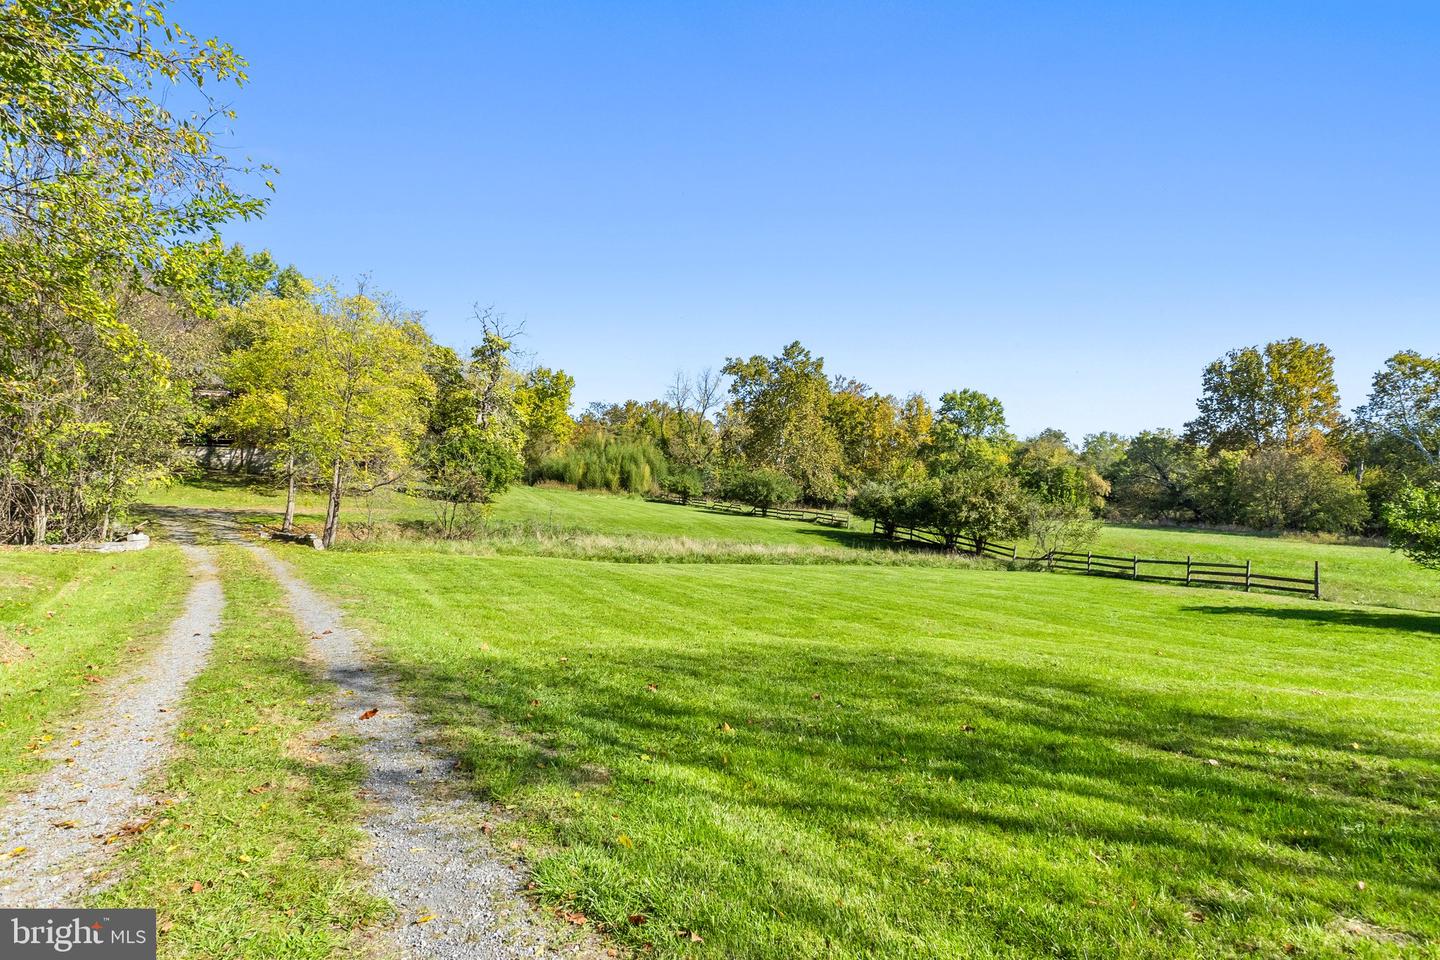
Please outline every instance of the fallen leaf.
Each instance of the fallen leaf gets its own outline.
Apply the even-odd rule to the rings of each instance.
[[[1199,911],[1192,910],[1187,912],[1187,916],[1192,922],[1199,923],[1205,922],[1206,918],[1205,914]]]
[[[480,828],[484,834],[490,835],[495,829],[492,823],[487,822],[483,822]]]
[[[733,728],[726,722],[722,722],[720,726],[720,731],[727,733],[733,733]]]
[[[822,699],[822,695],[817,692],[816,693],[812,693],[810,699],[813,700],[817,700],[817,701]]]
[[[631,925],[640,926],[648,922],[648,918],[642,914],[633,914],[628,916],[628,921]]]
[[[28,848],[24,846],[17,846],[6,853],[5,856],[13,858],[18,857],[24,854]]]
[[[658,691],[658,686],[653,683],[646,683],[646,690],[653,693]]]
[[[268,792],[272,786],[269,782],[249,787],[247,792],[254,795],[259,795]]]
[[[616,841],[618,844],[628,849],[633,849],[634,845],[633,840],[627,835],[622,833],[617,836]]]
[[[413,922],[417,925],[428,923],[436,919],[435,915],[431,914],[426,914],[416,918]]]
[[[53,822],[52,826],[62,829],[73,829],[77,826],[76,821],[72,819],[73,820],[64,820]]]
[[[1211,758],[1204,760],[1205,764],[1214,767],[1218,767],[1222,764],[1216,759]]]
[[[377,716],[379,712],[377,708],[370,708],[362,713],[359,718],[361,720],[367,720]]]
[[[191,884],[190,889],[192,893],[199,893],[203,891],[204,887],[203,883],[196,881]]]
[[[578,926],[582,926],[588,923],[588,919],[583,913],[575,912],[562,912],[563,919],[570,923]]]

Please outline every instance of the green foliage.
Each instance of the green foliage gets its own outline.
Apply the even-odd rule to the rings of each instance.
[[[1391,546],[1402,551],[1413,560],[1424,566],[1440,569],[1440,483],[1431,483],[1423,486],[1413,485],[1404,488],[1384,510]]]
[[[933,473],[977,468],[1006,462],[1014,440],[1007,427],[1003,406],[998,399],[972,389],[963,389],[943,394],[931,428],[929,442],[924,453],[927,464]]]
[[[1274,449],[1258,451],[1238,463],[1234,479],[1233,499],[1239,519],[1248,526],[1258,529],[1288,529],[1306,531],[1351,531],[1359,528],[1368,517],[1368,503],[1355,480],[1340,470],[1333,461],[1305,453]]]
[[[801,486],[785,473],[775,469],[764,467],[737,467],[726,472],[722,478],[720,492],[723,498],[751,506],[763,516],[773,507],[794,502],[802,495]]]
[[[522,476],[523,463],[511,446],[501,443],[474,424],[460,424],[446,430],[423,447],[419,459],[429,485],[425,494],[445,505],[441,512],[440,526],[448,536],[469,529],[468,521],[483,513],[484,509]]]
[[[664,479],[661,485],[665,492],[677,497],[684,503],[688,504],[691,500],[702,496],[704,492],[704,481],[701,472],[692,468],[673,469]]]
[[[536,464],[570,442],[575,425],[569,414],[574,378],[562,371],[539,366],[527,373],[515,391],[515,405],[520,418],[525,425],[526,437],[524,457],[527,464]]]
[[[1248,450],[1275,446],[1291,449],[1308,444],[1339,426],[1341,418],[1333,370],[1333,355],[1325,344],[1311,344],[1294,337],[1265,345],[1234,350],[1209,365],[1204,372],[1198,417],[1186,425],[1189,439],[1212,450]]]
[[[1103,507],[1111,485],[1071,448],[1064,433],[1057,430],[1047,430],[1019,445],[1014,453],[1011,468],[1022,488],[1031,496],[1045,502],[1071,504],[1091,512]]]
[[[38,541],[107,535],[112,520],[139,486],[168,474],[177,441],[189,418],[189,389],[165,353],[147,341],[127,307],[137,290],[172,286],[169,309],[186,314],[213,308],[218,295],[204,287],[219,278],[203,266],[224,248],[203,238],[228,219],[261,213],[263,202],[246,196],[236,181],[242,177],[212,139],[215,81],[241,82],[245,63],[223,42],[198,38],[166,20],[161,2],[141,6],[109,0],[17,0],[0,5],[0,464],[0,539]],[[179,119],[161,101],[183,83],[196,113]]]
[[[1426,357],[1412,350],[1399,352],[1387,360],[1384,367],[1375,374],[1367,403],[1355,412],[1373,443],[1382,449],[1369,451],[1372,457],[1377,453],[1400,468],[1416,463],[1426,468],[1440,467],[1440,357]]]
[[[910,493],[906,485],[897,480],[863,482],[850,500],[850,510],[856,516],[874,521],[882,535],[892,538],[905,513]]]
[[[530,482],[549,481],[570,484],[579,489],[605,490],[614,493],[646,494],[657,490],[668,475],[668,466],[659,448],[652,442],[640,439],[628,440],[616,439],[603,434],[591,434],[571,449],[548,458],[530,471]]]
[[[908,510],[910,525],[925,527],[940,535],[947,547],[954,548],[962,537],[972,539],[979,548],[987,543],[1016,538],[1023,532],[1027,499],[1015,478],[1003,469],[990,465],[980,465],[923,481],[914,487]]]
[[[722,371],[731,378],[730,444],[738,457],[752,467],[770,468],[785,473],[799,485],[799,495],[812,502],[829,503],[841,498],[842,449],[829,420],[831,388],[822,359],[813,355],[797,341],[787,345],[778,357],[729,358]]]

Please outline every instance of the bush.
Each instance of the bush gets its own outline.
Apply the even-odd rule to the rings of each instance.
[[[861,485],[851,500],[850,509],[856,516],[873,520],[886,538],[893,538],[901,516],[905,509],[908,492],[902,485],[894,481],[871,481]]]
[[[486,435],[477,427],[469,425],[451,429],[421,449],[419,461],[430,486],[422,493],[441,504],[439,522],[442,532],[448,536],[468,531],[476,518],[484,513],[493,500],[520,478],[523,464],[518,453],[513,447]]]
[[[962,537],[973,539],[977,553],[989,542],[1017,537],[1023,530],[1026,499],[1014,477],[998,467],[986,465],[954,472],[918,485],[906,513],[912,525],[927,527],[940,535],[946,546],[953,549]]]
[[[1025,521],[1027,533],[1034,545],[1036,554],[1044,556],[1054,552],[1071,552],[1092,545],[1099,533],[1102,524],[1093,515],[1088,506],[1070,501],[1046,501],[1032,498],[1025,506]]]
[[[722,496],[753,507],[763,516],[768,514],[768,510],[777,505],[794,502],[800,494],[799,485],[787,475],[777,470],[763,468],[741,468],[733,470],[726,476],[722,486]]]
[[[601,489],[616,493],[651,493],[660,487],[669,474],[667,462],[659,448],[649,441],[618,440],[602,435],[591,435],[565,452],[547,458],[530,471],[527,479],[532,483],[544,480],[569,484],[579,489]]]
[[[1331,461],[1311,454],[1279,449],[1267,449],[1248,456],[1236,466],[1231,493],[1241,522],[1257,529],[1287,529],[1311,532],[1346,532],[1361,528],[1369,516],[1368,501],[1356,481]]]
[[[1406,486],[1383,511],[1392,547],[1403,551],[1413,560],[1427,567],[1440,568],[1440,483],[1432,483],[1425,486]]]
[[[702,477],[698,470],[686,469],[674,472],[668,475],[662,484],[662,488],[665,492],[677,497],[687,505],[691,500],[702,496],[704,492],[704,486]]]

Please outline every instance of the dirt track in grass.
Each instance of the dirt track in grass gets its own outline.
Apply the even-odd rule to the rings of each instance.
[[[202,670],[225,603],[210,550],[196,544],[181,544],[194,580],[183,610],[157,649],[131,674],[106,692],[106,697],[65,736],[53,742],[49,756],[56,764],[0,809],[0,904],[15,907],[70,906],[91,887],[109,859],[107,853],[116,839],[145,828],[151,802],[142,787],[170,751],[177,716],[176,710],[188,682]]]

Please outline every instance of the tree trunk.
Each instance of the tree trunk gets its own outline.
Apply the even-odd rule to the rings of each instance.
[[[333,546],[338,527],[338,519],[341,497],[341,462],[337,459],[334,463],[322,541],[324,547],[328,549]]]
[[[33,521],[32,542],[37,545],[45,543],[48,530],[48,512],[46,500],[42,497],[37,499]]]
[[[282,532],[287,533],[293,532],[296,492],[296,474],[293,454],[287,458],[286,472],[287,480],[287,496],[282,528]]]

